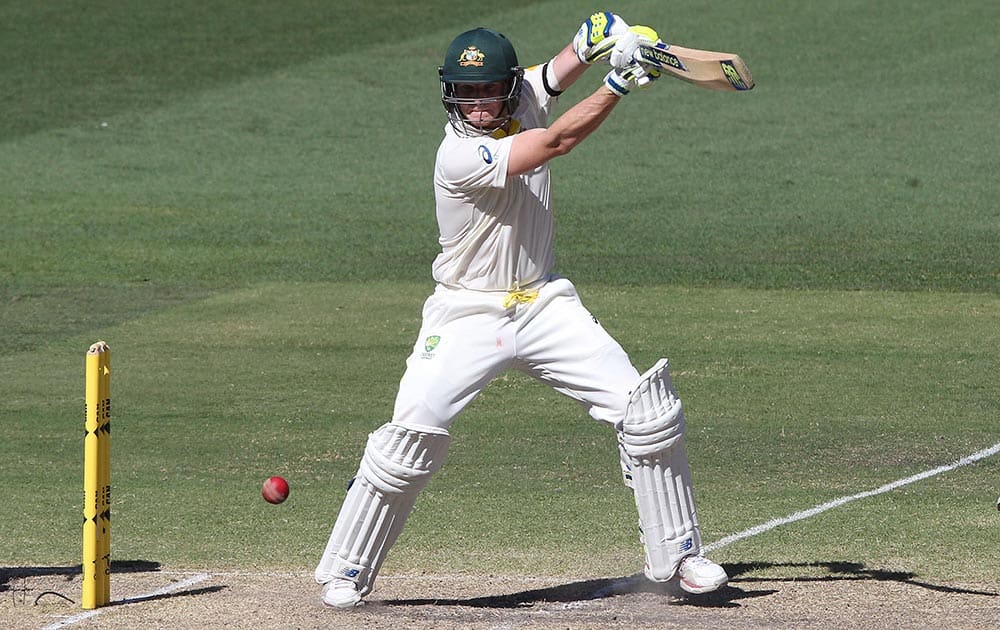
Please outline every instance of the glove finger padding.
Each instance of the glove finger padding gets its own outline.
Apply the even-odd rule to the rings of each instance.
[[[619,36],[629,31],[629,26],[621,17],[609,12],[598,12],[590,16],[580,27],[573,40],[573,48],[581,62],[586,64],[599,63],[607,63],[608,57]]]
[[[637,62],[633,62],[622,69],[613,69],[604,77],[604,84],[611,92],[621,97],[627,95],[632,89],[647,87],[661,75],[659,71]]]
[[[627,67],[636,60],[635,53],[641,45],[653,45],[659,38],[655,30],[645,26],[637,25],[630,28],[625,32],[618,36],[608,56],[610,65],[615,68],[621,70]]]
[[[604,81],[608,89],[619,96],[625,96],[635,87],[644,88],[660,77],[660,70],[652,66],[640,63],[636,58],[636,51],[643,45],[653,45],[659,38],[657,32],[646,26],[638,25],[632,27],[617,37],[616,41],[608,55],[609,63],[614,69],[606,75]]]

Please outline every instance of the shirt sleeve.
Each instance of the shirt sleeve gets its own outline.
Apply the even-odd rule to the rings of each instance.
[[[446,188],[456,190],[479,188],[503,188],[507,180],[507,167],[512,137],[497,139],[487,136],[483,137],[455,139],[442,144],[438,161],[438,175]]]

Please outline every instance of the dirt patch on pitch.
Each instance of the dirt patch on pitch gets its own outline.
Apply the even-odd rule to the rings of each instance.
[[[112,576],[112,604],[87,617],[79,605],[80,569],[40,568],[0,568],[0,628],[229,628],[241,629],[359,627],[381,630],[398,629],[632,628],[636,627],[714,629],[906,628],[962,629],[993,626],[1000,617],[1000,584],[982,585],[934,583],[903,573],[880,571],[829,572],[782,578],[755,578],[746,567],[727,566],[734,580],[718,592],[692,599],[677,598],[636,576],[587,579],[492,576],[384,576],[364,607],[348,612],[321,607],[318,589],[308,573],[250,573],[153,570],[122,572]]]

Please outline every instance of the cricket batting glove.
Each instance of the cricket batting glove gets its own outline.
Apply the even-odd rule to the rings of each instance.
[[[613,68],[621,70],[632,64],[636,60],[636,52],[641,45],[652,46],[660,39],[655,30],[645,26],[638,25],[631,27],[617,38],[608,56],[609,62]]]
[[[660,76],[660,70],[638,62],[635,58],[636,52],[641,45],[653,45],[658,39],[658,34],[652,29],[645,26],[634,26],[618,37],[608,56],[609,62],[613,69],[605,78],[605,84],[611,91],[619,96],[625,96],[635,87],[643,88],[647,87]]]
[[[604,77],[604,84],[611,92],[620,97],[624,97],[633,89],[647,87],[660,76],[659,71],[647,67],[637,62],[634,62],[622,69],[613,69]]]
[[[608,62],[608,57],[619,36],[629,31],[629,25],[619,16],[609,12],[599,12],[593,14],[581,25],[572,42],[573,48],[581,62],[587,64]]]

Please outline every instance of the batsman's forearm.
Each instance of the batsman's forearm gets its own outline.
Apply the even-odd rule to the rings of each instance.
[[[549,67],[558,86],[561,91],[567,90],[590,66],[581,62],[573,49],[572,45],[568,45],[551,60]]]
[[[620,99],[603,86],[592,95],[576,104],[562,115],[548,128],[530,129],[515,135],[508,164],[508,175],[517,175],[532,171],[553,158],[566,154],[598,128]]]
[[[602,86],[590,96],[576,104],[562,115],[548,128],[550,144],[562,154],[567,153],[597,129],[606,119],[620,99]]]

